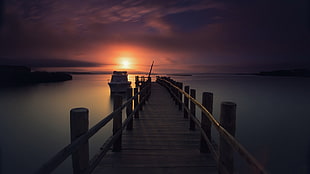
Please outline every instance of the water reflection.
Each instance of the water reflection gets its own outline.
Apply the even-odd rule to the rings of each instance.
[[[2,110],[2,114],[0,118],[0,124],[2,155],[3,169],[3,174],[10,173],[32,173],[42,162],[46,161],[59,150],[70,142],[69,133],[69,110],[76,107],[87,107],[90,111],[89,119],[91,127],[103,118],[113,110],[109,94],[109,88],[107,84],[107,80],[110,76],[102,75],[81,75],[74,76],[74,80],[63,83],[45,84],[15,88],[0,89],[0,102]],[[91,146],[91,153],[95,153],[102,144],[94,142]],[[110,134],[109,125],[107,125],[106,134],[101,133],[101,137],[105,138]],[[90,141],[95,141],[99,137],[95,137]],[[65,171],[71,167],[63,167]],[[59,173],[65,173],[60,170]]]
[[[310,78],[286,77],[275,77],[244,76],[210,75],[200,75],[202,76],[182,77],[172,77],[197,90],[197,94],[198,101],[201,101],[201,96],[202,92],[212,92],[214,95],[214,116],[218,119],[221,101],[232,101],[237,103],[237,120],[236,137],[256,158],[266,165],[267,170],[271,173],[310,173],[305,166],[309,166],[308,160],[308,156],[310,137],[308,133],[310,130],[308,124],[310,120],[310,115],[308,99],[310,95]],[[237,163],[237,165],[244,166]]]
[[[197,90],[197,98],[201,102],[201,93],[207,91],[214,93],[214,115],[219,116],[220,102],[229,100],[237,103],[237,124],[236,135],[238,140],[264,164],[271,173],[309,173],[309,156],[310,138],[308,134],[310,129],[308,125],[310,118],[308,99],[310,95],[310,78],[281,78],[246,76],[216,76],[184,76],[172,77],[177,80],[184,82],[184,86],[189,85]],[[31,173],[58,151],[70,142],[69,131],[69,110],[76,107],[85,107],[89,109],[90,128],[113,111],[113,99],[108,84],[111,75],[75,75],[73,80],[64,83],[44,84],[21,87],[0,89],[0,103],[2,112],[0,118],[0,171],[2,168],[2,174],[21,173]],[[90,151],[91,156],[96,153],[106,138],[112,134],[112,126],[109,122],[95,137],[90,140]],[[55,173],[71,173],[71,163],[68,159]],[[133,82],[135,75],[129,75],[129,80]]]

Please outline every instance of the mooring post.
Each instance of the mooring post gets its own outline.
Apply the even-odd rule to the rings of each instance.
[[[212,115],[213,109],[213,93],[209,92],[203,92],[202,97],[202,104]],[[201,126],[203,130],[206,134],[210,142],[211,142],[211,123],[207,116],[206,116],[204,112],[201,112]],[[206,142],[202,136],[201,135],[200,152],[206,153],[210,153],[210,151],[208,147]]]
[[[139,98],[139,96],[136,96],[134,100],[134,109],[136,109],[137,108],[139,103],[138,104]],[[139,109],[137,109],[136,113],[135,111],[135,116],[133,117],[138,118],[139,118]],[[134,97],[138,92],[138,88],[134,88]]]
[[[88,117],[89,112],[87,108],[75,108],[70,110],[70,123],[71,139],[71,143],[84,134],[88,131],[89,127],[89,121]],[[76,174],[81,174],[85,172],[88,168],[89,164],[89,145],[88,141],[87,141],[78,148],[78,150],[73,153],[72,156],[73,173]]]
[[[188,113],[189,105],[189,101],[188,97],[184,96],[184,118],[188,118]],[[190,86],[189,88],[189,86],[185,86],[184,89],[184,90],[188,95],[189,93]]]
[[[139,76],[135,76],[135,87],[138,88],[139,86]]]
[[[192,117],[196,117],[196,104],[195,106],[194,102],[190,101],[190,114],[191,112],[190,121],[190,130],[195,130],[195,124],[192,118]],[[190,89],[190,96],[195,99],[196,97],[196,90],[194,89]]]
[[[113,118],[113,135],[115,135],[122,127],[122,111],[116,112]],[[113,109],[114,113],[118,108],[120,108],[122,104],[122,96],[120,95],[115,95],[114,98],[114,105]],[[117,152],[121,151],[122,135],[120,135],[118,139],[114,142],[113,147],[113,152]]]
[[[220,121],[220,125],[225,129],[233,136],[235,136],[236,122],[236,104],[231,102],[222,102],[221,106]],[[233,151],[232,147],[228,144],[224,137],[220,136],[219,153],[219,174],[223,174],[223,171],[225,167],[228,173],[233,173],[234,169],[233,155]]]
[[[179,90],[178,92],[179,100],[179,110],[182,110],[182,97],[183,99],[182,94]],[[178,83],[178,86],[182,91],[183,87],[183,83],[179,82],[181,83]]]
[[[132,100],[131,100],[126,108],[126,112],[127,118],[129,117],[132,112],[132,108],[133,104]],[[126,129],[128,130],[132,130],[133,126],[133,117],[129,122]],[[131,98],[132,96],[132,88],[128,88],[127,91],[127,100]]]

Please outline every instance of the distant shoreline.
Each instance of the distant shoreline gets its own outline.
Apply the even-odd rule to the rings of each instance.
[[[255,74],[253,75],[264,76],[269,76],[286,77],[310,77],[310,70],[304,69],[295,69],[291,70],[283,70],[267,71],[263,71]]]
[[[36,71],[32,71],[31,68],[23,66],[18,66],[0,65],[0,81],[2,85],[22,85],[31,84],[46,83],[61,82],[65,81],[72,80],[72,75],[68,74],[69,73],[58,72],[54,72]]]
[[[32,71],[30,67],[22,66],[0,65],[0,82],[5,85],[8,84],[27,84],[46,83],[61,82],[65,81],[72,80],[72,75],[101,75],[99,74],[109,75],[113,72],[101,71],[103,72],[79,71],[59,71],[55,72],[39,71]],[[286,77],[310,77],[310,70],[306,69],[293,69],[289,70],[283,70],[263,71],[256,73],[185,73],[155,73],[151,75],[161,75],[187,77],[193,76],[208,75],[238,75],[245,76],[243,75],[254,76],[263,76]],[[129,74],[147,74],[144,72],[133,72]]]
[[[194,76],[192,74],[180,73],[174,73],[172,74],[168,74],[166,75],[177,76]]]

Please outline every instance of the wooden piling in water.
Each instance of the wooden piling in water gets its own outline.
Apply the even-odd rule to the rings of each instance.
[[[113,135],[115,135],[122,127],[122,113],[121,111],[116,113],[115,114],[113,118]],[[120,95],[115,95],[114,98],[114,108],[113,106],[114,111],[121,107],[122,103],[122,96]],[[120,135],[120,137],[114,142],[113,147],[113,152],[117,152],[121,151],[122,135]]]
[[[128,118],[130,114],[131,114],[133,109],[132,110],[133,103],[131,100],[129,104],[126,108],[126,112],[127,118]],[[132,130],[133,126],[133,119],[131,119],[128,124],[126,128],[128,130]],[[127,93],[127,100],[131,98],[132,96],[132,88],[128,88]]]
[[[188,118],[188,113],[189,103],[189,99],[188,98],[184,96],[184,118]],[[189,86],[185,86],[184,89],[184,90],[188,95],[189,93],[190,86],[189,88]]]
[[[190,114],[194,117],[196,117],[196,104],[195,106],[194,102],[190,101]],[[195,124],[192,118],[190,116],[190,130],[195,130]],[[196,90],[194,89],[190,89],[190,96],[195,99],[196,97]]]
[[[75,108],[70,111],[70,124],[71,138],[71,142],[72,142],[88,131],[89,125],[89,121],[88,117],[89,112],[87,108]],[[78,150],[73,153],[72,156],[73,173],[76,174],[81,174],[85,172],[87,170],[89,162],[89,145],[88,140],[86,143],[81,145]]]
[[[202,104],[212,115],[213,109],[213,93],[208,92],[204,92],[202,95]],[[207,136],[209,140],[210,142],[211,140],[211,123],[209,119],[207,117],[204,112],[201,112],[201,128],[203,129]],[[200,152],[206,153],[210,153],[210,151],[205,140],[204,141],[203,136],[201,136],[200,147]]]
[[[221,106],[220,121],[220,125],[225,129],[233,136],[235,136],[236,122],[236,104],[231,102],[222,102]],[[225,170],[230,173],[233,173],[234,169],[233,154],[233,148],[229,145],[224,137],[220,136],[219,153],[220,151],[219,158],[219,174],[227,173],[223,171]]]

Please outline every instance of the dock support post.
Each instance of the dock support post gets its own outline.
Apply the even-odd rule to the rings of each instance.
[[[115,135],[122,127],[122,111],[115,113],[114,117],[113,118],[113,135]],[[120,133],[120,137],[114,142],[113,147],[113,152],[117,152],[121,151],[122,136]],[[117,110],[122,104],[122,96],[118,95],[115,95],[114,98],[114,104],[113,111]]]
[[[134,100],[134,110],[137,106],[138,107],[139,96],[137,96]],[[139,110],[137,110],[135,114],[135,118],[139,118]],[[134,97],[138,92],[138,88],[134,88]]]
[[[132,99],[126,108],[126,113],[128,119],[129,115],[132,113],[132,108],[133,104]],[[133,126],[133,117],[129,122],[126,129],[128,130],[132,130]],[[128,88],[127,91],[127,100],[131,98],[132,96],[132,88]]]
[[[189,103],[189,101],[188,97],[185,97],[184,95],[184,118],[188,118]],[[189,88],[189,86],[185,86],[184,89],[184,90],[188,95],[189,93],[190,86]]]
[[[190,114],[191,112],[190,121],[190,130],[195,130],[195,124],[192,118],[192,117],[196,117],[196,104],[195,106],[194,102],[190,101]],[[196,90],[194,89],[190,89],[190,96],[195,99],[196,97]]]
[[[179,104],[179,110],[182,110],[182,97],[183,99],[182,94],[179,90],[178,92]],[[183,83],[179,82],[181,83],[178,83],[178,87],[182,90],[183,90]]]
[[[212,115],[213,109],[213,93],[207,92],[203,92],[202,97],[202,104]],[[209,119],[207,117],[204,112],[201,112],[201,126],[203,130],[206,134],[210,142],[211,142],[211,123]],[[201,136],[200,147],[200,152],[205,153],[210,153],[210,151],[205,140],[204,140],[203,136]]]
[[[139,76],[135,76],[135,87],[138,88],[139,86]]]
[[[87,132],[89,128],[89,121],[88,116],[89,112],[87,108],[75,108],[70,110],[70,124],[71,138],[71,142],[75,141],[76,139]],[[72,154],[72,158],[73,172],[75,174],[81,174],[85,172],[88,168],[89,162],[89,144],[87,140],[87,142],[86,142],[79,147],[79,149]]]
[[[236,104],[231,102],[222,102],[221,106],[220,121],[220,125],[224,128],[233,136],[235,136],[236,122]],[[233,173],[234,169],[233,155],[233,151],[232,147],[228,144],[224,137],[220,136],[219,153],[220,151],[219,158],[219,174],[222,174],[225,169],[230,173]]]

